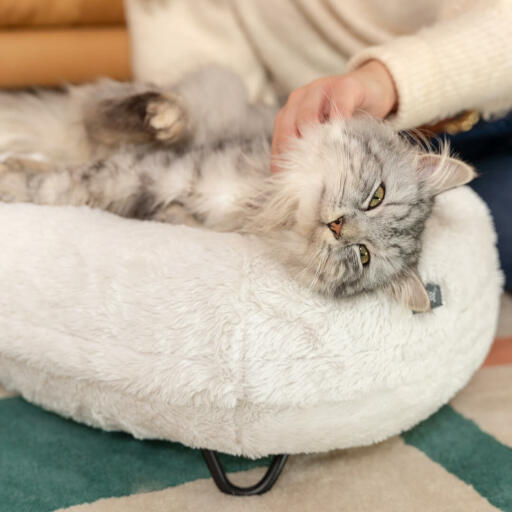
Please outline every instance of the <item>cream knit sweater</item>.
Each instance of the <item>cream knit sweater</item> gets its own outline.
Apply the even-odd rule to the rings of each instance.
[[[476,109],[488,116],[502,113],[512,108],[512,0],[171,0],[155,3],[153,9],[147,9],[148,0],[128,0],[134,55],[134,66],[137,77],[163,82],[203,62],[216,61],[228,65],[244,77],[252,98],[271,101],[318,77],[346,72],[371,59],[381,60],[391,72],[399,95],[398,111],[390,118],[397,128],[409,128],[453,116],[465,110]],[[155,47],[160,49],[155,57]]]

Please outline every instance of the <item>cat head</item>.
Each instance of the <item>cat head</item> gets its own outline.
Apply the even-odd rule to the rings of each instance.
[[[281,172],[269,177],[264,195],[265,206],[254,220],[276,242],[275,246],[286,265],[303,283],[318,291],[333,296],[347,296],[382,288],[413,311],[426,311],[430,309],[428,294],[416,270],[421,248],[421,236],[432,209],[435,196],[449,189],[470,182],[475,176],[474,169],[461,161],[450,157],[446,147],[440,154],[425,152],[408,142],[385,123],[366,118],[334,121],[309,127],[301,137],[291,142],[290,150],[280,160]]]

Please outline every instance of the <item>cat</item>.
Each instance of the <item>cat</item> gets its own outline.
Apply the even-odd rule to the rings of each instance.
[[[43,160],[9,158],[0,164],[0,200],[7,202],[30,202],[49,205],[85,205],[128,217],[183,224],[216,230],[255,234],[263,238],[294,277],[312,289],[329,296],[344,297],[383,288],[412,311],[428,311],[431,303],[417,270],[421,249],[422,234],[437,194],[471,181],[476,174],[470,166],[450,156],[446,147],[440,154],[423,150],[395,132],[388,124],[363,115],[348,120],[336,117],[306,128],[279,159],[280,173],[270,173],[270,148],[276,107],[248,104],[246,91],[239,78],[224,69],[206,68],[190,74],[168,89],[142,83],[120,83],[108,80],[66,88],[65,92],[5,93],[0,94],[0,148],[17,154],[34,152],[45,155]]]

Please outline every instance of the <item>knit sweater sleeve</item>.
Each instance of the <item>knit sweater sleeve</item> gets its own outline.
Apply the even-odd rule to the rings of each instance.
[[[381,45],[367,48],[352,57],[348,64],[349,71],[372,59],[377,59],[386,65],[394,79],[398,95],[398,110],[388,118],[399,129],[406,129],[454,116],[462,111],[476,109],[487,115],[507,111],[512,107],[512,0],[487,0],[477,4],[456,16],[429,26],[412,35],[400,37]]]

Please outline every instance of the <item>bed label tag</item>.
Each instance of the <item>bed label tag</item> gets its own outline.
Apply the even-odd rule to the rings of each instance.
[[[439,307],[443,305],[442,298],[441,289],[439,285],[431,283],[426,283],[426,289],[429,297],[431,309]]]

